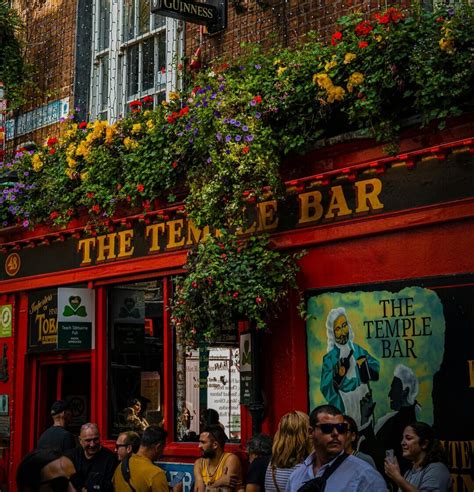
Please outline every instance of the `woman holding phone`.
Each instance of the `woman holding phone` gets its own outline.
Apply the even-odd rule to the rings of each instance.
[[[444,450],[440,442],[434,436],[433,428],[424,422],[414,422],[406,427],[403,432],[402,447],[403,457],[412,462],[412,467],[402,476],[398,463],[396,459],[387,457],[385,460],[384,467],[386,475],[393,480],[398,487],[398,492],[411,492],[426,491],[447,492],[450,488],[450,476],[449,471],[445,463],[446,461]]]

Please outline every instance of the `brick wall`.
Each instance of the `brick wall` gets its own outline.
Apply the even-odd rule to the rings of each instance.
[[[372,12],[384,9],[392,5],[401,6],[408,6],[409,0],[402,0],[398,2],[366,0],[265,0],[261,0],[259,4],[256,0],[244,0],[239,3],[244,7],[243,13],[237,13],[232,0],[228,0],[228,28],[222,32],[211,36],[201,33],[200,26],[186,24],[186,55],[190,57],[201,43],[203,60],[207,62],[216,57],[224,57],[227,61],[231,61],[242,52],[240,44],[244,42],[256,42],[265,47],[274,46],[278,44],[285,46],[293,46],[304,38],[305,34],[312,30],[317,31],[322,39],[327,39],[336,29],[336,21],[341,15],[356,11],[362,11],[368,17]]]
[[[19,13],[25,25],[24,34],[27,61],[34,67],[33,87],[29,94],[28,103],[21,109],[25,111],[44,106],[49,102],[72,96],[74,80],[75,29],[76,19],[76,0],[13,0],[13,6]],[[8,143],[9,147],[15,146],[26,141],[34,141],[41,144],[56,129],[50,126],[35,131],[29,134],[23,135]]]

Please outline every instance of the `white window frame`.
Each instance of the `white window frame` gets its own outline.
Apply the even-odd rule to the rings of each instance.
[[[182,21],[166,18],[164,25],[153,29],[152,22],[154,16],[150,15],[150,31],[134,38],[129,41],[122,41],[123,37],[124,11],[123,0],[111,0],[110,15],[109,46],[102,51],[98,51],[100,31],[100,0],[94,0],[93,5],[92,65],[91,72],[91,98],[90,111],[92,120],[102,117],[110,122],[114,122],[129,111],[129,104],[131,100],[149,95],[155,95],[161,92],[158,88],[160,74],[158,64],[158,41],[160,32],[165,32],[166,40],[166,58],[165,73],[166,81],[164,95],[177,90],[180,83],[176,66],[183,53],[183,41],[184,31]],[[127,98],[127,50],[133,46],[138,45],[151,38],[155,39],[155,68],[154,87],[149,90],[140,92],[131,98]],[[104,73],[102,61],[108,53],[108,88],[107,107],[106,111],[101,111],[101,92]],[[141,86],[142,74],[140,70],[139,75],[139,91]],[[141,48],[139,48],[140,56],[139,67],[141,67]]]

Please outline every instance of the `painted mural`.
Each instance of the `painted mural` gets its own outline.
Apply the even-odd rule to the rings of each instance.
[[[472,490],[474,459],[461,461],[466,452],[472,456],[474,433],[463,428],[461,418],[473,411],[474,390],[471,385],[473,352],[472,339],[472,286],[431,288],[410,285],[382,286],[378,290],[376,286],[364,286],[359,289],[342,288],[337,291],[318,293],[307,298],[308,321],[307,326],[310,410],[321,403],[331,403],[356,420],[360,431],[359,449],[372,455],[381,468],[386,450],[393,449],[399,461],[403,463],[400,441],[404,427],[411,421],[423,421],[433,425],[446,446],[453,473],[461,469],[454,490]],[[452,416],[445,415],[446,398],[450,398]],[[450,381],[452,394],[448,396],[443,386],[446,380]],[[456,351],[458,364],[448,363]],[[458,346],[448,346],[447,340],[452,340]]]

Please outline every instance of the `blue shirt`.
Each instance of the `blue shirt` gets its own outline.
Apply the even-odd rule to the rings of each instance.
[[[364,461],[352,455],[346,458],[330,476],[326,483],[325,492],[387,492],[388,488],[381,474],[370,465]],[[291,474],[286,487],[286,492],[296,492],[307,481],[322,476],[327,467],[331,465],[334,460],[326,464],[319,469],[315,476],[313,472],[314,451],[304,462],[296,467],[295,471]]]

